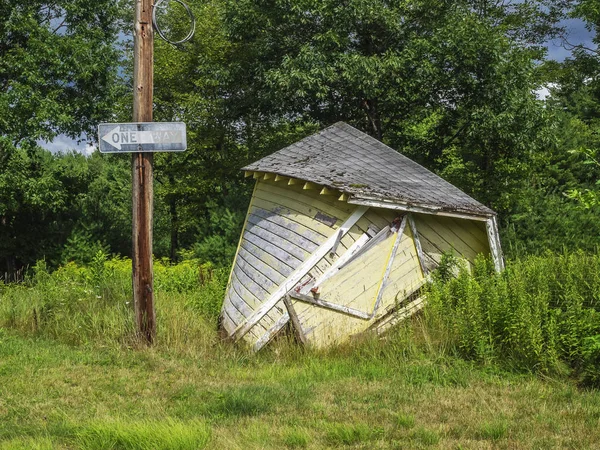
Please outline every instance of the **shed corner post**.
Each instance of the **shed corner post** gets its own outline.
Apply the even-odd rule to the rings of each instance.
[[[486,220],[486,227],[490,249],[496,272],[500,272],[503,271],[505,267],[504,260],[502,252],[496,214]]]

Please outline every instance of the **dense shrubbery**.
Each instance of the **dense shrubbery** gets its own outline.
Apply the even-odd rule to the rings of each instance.
[[[445,280],[440,275],[430,287],[428,306],[425,311],[426,323],[440,338],[444,344],[463,357],[484,362],[500,363],[515,369],[546,373],[571,369],[586,382],[599,384],[600,378],[600,259],[600,255],[579,252],[528,257],[510,263],[504,273],[496,274],[488,260],[481,259],[476,262],[471,275],[465,268],[460,270],[457,277]]]
[[[496,365],[510,370],[574,376],[586,384],[600,386],[600,255],[580,252],[525,257],[511,262],[503,273],[496,274],[490,261],[482,258],[476,261],[472,271],[455,267],[452,257],[446,257],[429,288],[428,305],[421,316],[403,323],[375,353],[402,355],[408,359],[424,353],[434,357],[458,357],[484,364]],[[78,345],[91,343],[118,346],[135,344],[135,336],[131,300],[131,260],[119,258],[109,259],[100,251],[87,268],[70,263],[50,273],[43,262],[38,263],[28,281],[22,285],[0,285],[0,327],[12,327],[26,334],[39,335]],[[158,328],[158,341],[169,348],[185,352],[187,348],[210,346],[217,342],[216,325],[227,279],[227,272],[188,258],[175,266],[160,260],[154,262]],[[360,348],[352,348],[357,355],[363,354]],[[363,350],[372,354],[368,344]]]
[[[98,252],[89,266],[84,267],[71,262],[50,273],[43,261],[38,262],[27,281],[22,284],[4,285],[0,283],[0,327],[11,327],[28,334],[40,335],[75,344],[84,344],[94,341],[103,342],[109,345],[128,345],[134,342],[134,332],[131,277],[131,260],[123,258],[107,258],[104,253]],[[190,336],[199,331],[204,335],[209,322],[216,322],[223,296],[227,273],[224,269],[215,269],[209,264],[202,264],[192,259],[173,265],[165,261],[158,260],[154,262],[154,268],[157,311],[159,323],[159,337],[172,341],[173,337],[168,333],[175,332],[187,342]]]

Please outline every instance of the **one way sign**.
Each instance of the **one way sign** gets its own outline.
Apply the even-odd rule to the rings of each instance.
[[[147,152],[172,151],[185,151],[187,147],[186,131],[186,127],[185,123],[177,122],[139,122],[141,123],[100,124],[98,128],[99,136],[99,143],[100,153]]]

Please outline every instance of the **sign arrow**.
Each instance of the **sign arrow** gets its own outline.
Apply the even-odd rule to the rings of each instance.
[[[187,148],[186,139],[186,128],[184,123],[169,123],[153,122],[151,123],[107,124],[101,124],[99,127],[99,135],[100,151],[106,153],[119,152],[175,151],[183,151]]]

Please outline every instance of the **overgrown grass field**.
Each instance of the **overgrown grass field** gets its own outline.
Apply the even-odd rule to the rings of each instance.
[[[215,328],[227,273],[188,260],[176,266],[155,262],[158,333],[156,346],[147,349],[135,339],[130,300],[130,261],[97,256],[89,268],[70,264],[51,274],[39,263],[25,285],[0,285],[0,449],[106,449],[391,448],[600,448],[600,394],[598,387],[600,256],[581,254],[548,255],[512,262],[503,275],[492,274],[486,261],[479,261],[470,275],[464,271],[451,278],[452,264],[448,261],[429,290],[429,303],[422,314],[402,324],[383,339],[366,336],[325,352],[301,349],[284,337],[256,356],[241,347],[221,342]]]

